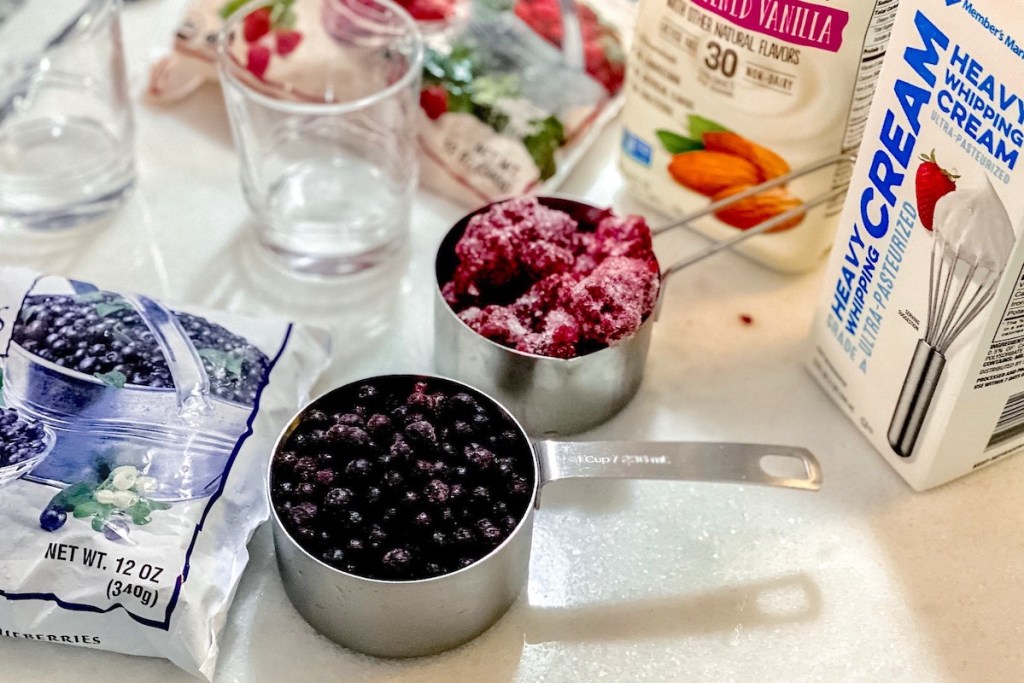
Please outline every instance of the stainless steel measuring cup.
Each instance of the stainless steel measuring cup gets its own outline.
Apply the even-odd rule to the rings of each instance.
[[[540,356],[503,346],[480,335],[461,320],[444,299],[442,288],[452,277],[458,263],[455,247],[473,217],[488,210],[492,205],[483,206],[459,220],[448,232],[437,251],[435,266],[435,366],[438,373],[460,379],[492,394],[518,417],[530,435],[565,435],[584,431],[609,419],[630,401],[640,386],[651,336],[651,330],[662,303],[665,282],[671,275],[712,255],[765,232],[845,193],[845,187],[836,187],[730,238],[713,243],[661,269],[661,287],[654,311],[632,335],[608,347],[569,360]],[[854,156],[841,154],[826,158],[723,199],[651,231],[656,236],[688,224],[746,198],[799,177],[839,164],[854,162]],[[605,210],[587,203],[563,197],[537,197],[542,205],[570,214],[582,231],[594,231]]]
[[[815,457],[804,448],[755,444],[676,442],[579,442],[531,441],[522,426],[509,415],[519,434],[516,442],[500,455],[528,459],[533,473],[530,503],[515,529],[500,545],[465,568],[428,579],[401,581],[368,579],[333,568],[302,548],[289,534],[273,505],[272,522],[278,565],[286,592],[301,615],[322,634],[347,647],[377,656],[402,657],[432,654],[458,646],[486,630],[507,611],[527,583],[533,523],[542,487],[554,481],[585,478],[644,479],[754,484],[811,491],[820,488],[821,472]],[[508,411],[488,395],[462,383],[445,378],[393,375],[366,379],[333,390],[304,407],[279,436],[274,455],[284,447],[306,411],[331,405],[337,398],[352,394],[357,386],[371,384],[382,390],[422,379],[447,392],[465,392],[508,416]],[[797,472],[790,476],[774,474],[769,459],[780,459]],[[267,492],[273,498],[271,483],[272,464],[267,477]]]

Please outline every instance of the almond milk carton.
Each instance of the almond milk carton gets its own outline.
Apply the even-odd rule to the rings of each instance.
[[[815,378],[893,467],[917,490],[934,487],[1024,449],[1024,249],[1019,238],[1024,229],[1024,32],[1024,6],[1019,2],[973,2],[969,0],[902,0],[824,281],[825,287],[816,317],[809,367]]]
[[[641,0],[627,74],[620,167],[631,194],[668,215],[680,217],[748,188],[835,155],[856,150],[860,142],[898,1],[892,0]],[[851,168],[847,165],[827,167],[746,199],[697,222],[693,226],[716,239],[725,239],[816,198],[829,197],[825,203],[739,245],[739,252],[780,271],[801,272],[817,266],[833,241],[834,228]]]

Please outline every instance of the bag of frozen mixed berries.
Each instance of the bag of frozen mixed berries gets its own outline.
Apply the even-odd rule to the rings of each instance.
[[[635,4],[627,0],[475,0],[397,0],[419,24],[427,44],[420,100],[419,143],[423,186],[472,206],[530,192],[548,192],[559,184],[618,110]],[[245,3],[238,0],[191,0],[177,29],[172,52],[157,62],[151,70],[148,94],[153,102],[169,103],[187,96],[206,81],[216,82],[215,39],[225,20]],[[265,7],[252,11],[244,20],[246,39],[259,48],[248,68],[277,96],[288,98],[295,94],[284,84],[299,75],[316,42],[303,40],[302,27],[310,28],[309,8],[295,0],[268,0]],[[359,3],[373,0],[330,0]]]

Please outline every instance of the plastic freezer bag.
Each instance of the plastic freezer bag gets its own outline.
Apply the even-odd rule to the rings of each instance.
[[[420,97],[418,132],[422,186],[470,206],[531,192],[548,193],[557,188],[618,110],[635,7],[631,0],[433,0],[399,0],[423,28],[427,46]],[[217,81],[214,46],[225,17],[239,9],[235,0],[190,0],[175,35],[172,51],[151,68],[148,98],[160,104],[181,100],[205,82]],[[310,13],[310,6],[288,0],[267,0],[273,16],[293,18],[275,22],[266,33],[254,30],[252,43],[268,50],[269,61],[250,64],[254,79],[277,98],[300,98],[294,86],[316,61],[317,41],[301,38],[317,28],[319,17]],[[282,52],[275,37],[280,30],[299,38]],[[356,7],[367,0],[347,0]]]
[[[166,658],[191,673],[210,678],[216,665],[218,635],[247,558],[246,543],[269,510],[262,481],[273,442],[323,368],[329,352],[326,334],[286,323],[163,305],[146,297],[103,291],[88,284],[24,270],[0,269],[0,635]]]

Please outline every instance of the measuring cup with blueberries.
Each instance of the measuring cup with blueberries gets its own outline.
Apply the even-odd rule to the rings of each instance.
[[[267,476],[278,564],[287,594],[302,616],[322,633],[344,646],[373,655],[396,657],[426,655],[455,647],[484,631],[507,611],[527,583],[534,513],[543,486],[557,480],[585,478],[656,479],[764,485],[811,491],[819,489],[822,475],[815,457],[802,448],[753,444],[663,442],[576,442],[532,441],[512,413],[488,395],[461,382],[434,376],[390,375],[370,378],[340,387],[313,401],[296,415],[278,438]]]

